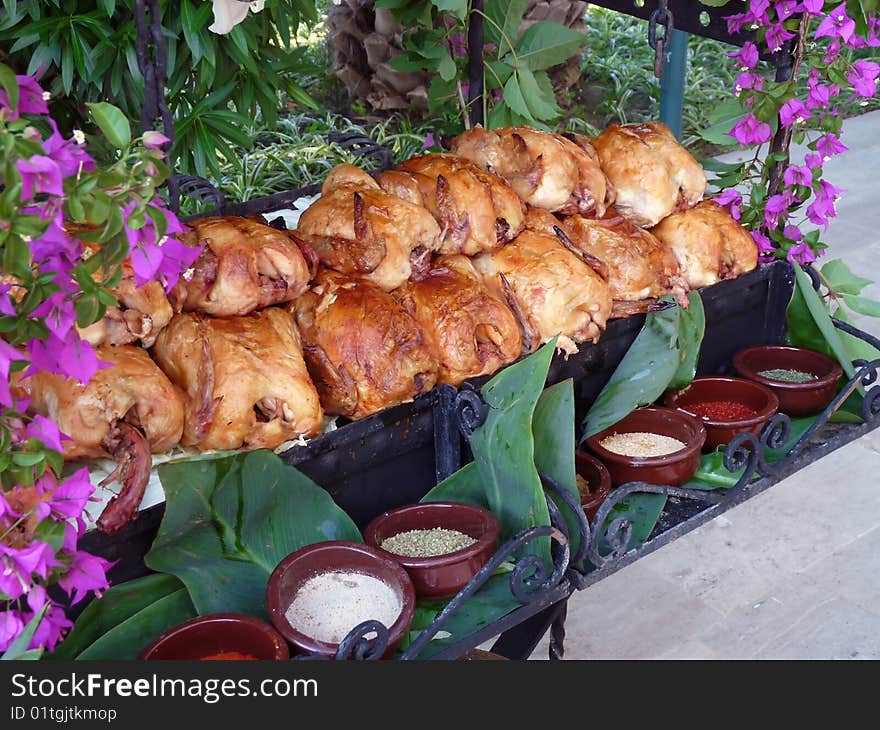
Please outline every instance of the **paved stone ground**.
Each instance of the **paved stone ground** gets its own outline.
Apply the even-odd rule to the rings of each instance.
[[[875,431],[822,459],[681,538],[571,598],[567,626],[566,659],[603,659],[880,658],[880,433]],[[846,121],[843,139],[851,150],[828,163],[826,178],[847,191],[838,206],[839,216],[828,231],[829,258],[843,258],[856,273],[880,281],[880,196],[875,185],[880,173],[880,111]],[[861,317],[860,326],[880,334],[880,321]],[[547,657],[546,637],[533,656]],[[865,294],[880,298],[880,286],[872,286]]]

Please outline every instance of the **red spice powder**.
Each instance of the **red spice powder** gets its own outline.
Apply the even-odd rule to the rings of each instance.
[[[742,403],[731,401],[707,401],[702,403],[689,404],[685,408],[696,415],[714,421],[735,421],[745,419],[754,418],[758,412]]]
[[[202,657],[201,660],[258,660],[258,658],[250,654],[242,653],[234,651],[224,652]]]

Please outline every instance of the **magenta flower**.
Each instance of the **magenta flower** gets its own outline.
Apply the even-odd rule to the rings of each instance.
[[[22,619],[19,612],[11,609],[0,611],[0,652],[5,652],[13,643],[23,630],[25,623]]]
[[[802,0],[804,1],[799,3],[799,9],[803,12],[813,15],[817,15],[821,14],[825,0]]]
[[[13,510],[7,499],[3,490],[0,490],[0,526],[3,520],[9,520],[13,521],[17,520],[21,516],[14,510]]]
[[[63,196],[62,174],[58,164],[50,157],[39,155],[34,155],[28,159],[19,159],[16,163],[16,168],[22,178],[22,188],[21,201],[28,201],[37,193],[46,193],[59,196]]]
[[[775,7],[779,21],[782,22],[795,14],[800,9],[798,0],[780,0],[775,3]]]
[[[61,433],[58,427],[53,421],[36,413],[26,428],[25,433],[26,438],[35,438],[43,443],[46,448],[61,452],[63,451],[62,441],[71,441],[70,437]]]
[[[748,13],[742,13],[729,16],[725,16],[724,19],[727,25],[727,30],[729,35],[734,35],[739,32],[743,27],[745,25],[752,20]]]
[[[55,161],[61,171],[61,175],[65,178],[77,175],[81,170],[86,172],[94,170],[95,166],[94,160],[86,153],[84,149],[73,140],[66,140],[60,133],[54,120],[49,117],[48,121],[53,131],[49,138],[43,143],[43,147],[48,157]]]
[[[45,580],[51,567],[60,565],[56,559],[53,549],[46,543],[35,539],[30,545],[21,549],[15,549],[0,543],[0,591],[8,596],[10,600],[15,600],[30,590],[34,574]]]
[[[428,132],[425,137],[423,145],[423,149],[427,149],[437,146],[437,141],[433,132]]]
[[[840,55],[841,49],[841,42],[837,39],[833,39],[828,45],[826,49],[826,54],[824,57],[823,62],[827,65],[831,64],[837,61]]]
[[[82,243],[67,236],[63,226],[63,218],[60,214],[57,218],[50,218],[48,225],[42,234],[29,242],[29,246],[33,260],[39,264],[50,264],[43,267],[46,271],[64,272],[69,274],[65,279],[70,280],[69,270],[75,266],[82,256]],[[29,213],[39,212],[34,208],[27,208],[22,212]],[[61,281],[56,281],[59,285],[61,285]]]
[[[811,113],[800,99],[794,98],[784,103],[779,112],[781,124],[786,127],[804,123],[806,119],[813,118]]]
[[[784,177],[784,181],[787,186],[791,186],[802,185],[807,187],[811,187],[813,182],[812,173],[811,169],[806,166],[799,166],[791,165],[785,170]]]
[[[60,606],[49,600],[44,589],[40,586],[35,586],[28,597],[28,604],[31,609],[31,613],[25,613],[23,617],[24,621],[30,621],[37,612],[49,601],[50,606],[34,634],[28,648],[44,647],[51,652],[55,647],[66,631],[72,628],[73,624],[65,615]]]
[[[781,50],[785,42],[790,39],[795,37],[795,34],[786,30],[782,24],[773,24],[766,30],[765,41],[772,54]]]
[[[109,367],[108,363],[99,362],[93,348],[88,342],[81,339],[75,330],[71,330],[63,341],[52,334],[45,340],[33,340],[27,344],[31,363],[25,372],[26,377],[42,370],[71,377],[84,384],[88,383],[97,370]]]
[[[16,110],[10,109],[7,91],[0,89],[0,109],[5,109],[10,111],[6,118],[10,120],[17,120],[21,114],[47,114],[48,110],[46,94],[33,76],[16,75],[16,79],[19,89],[19,104]]]
[[[142,138],[144,147],[149,148],[147,149],[161,150],[162,146],[172,141],[168,137],[161,133],[156,131],[145,131]]]
[[[63,292],[56,292],[40,304],[29,316],[36,319],[43,319],[49,330],[59,339],[64,340],[76,320],[76,314],[73,304]]]
[[[728,188],[715,197],[715,202],[722,206],[728,207],[730,213],[733,218],[738,221],[741,219],[742,207],[742,196],[733,188]]]
[[[807,243],[800,243],[790,247],[786,255],[787,260],[790,262],[797,262],[802,265],[814,262],[817,259]]]
[[[462,34],[456,34],[449,37],[447,44],[448,47],[453,56],[463,57],[467,55],[467,46],[465,36]]]
[[[743,90],[752,89],[759,90],[763,89],[763,78],[757,74],[751,73],[742,73],[738,75],[735,84],[735,95],[738,97]]]
[[[131,248],[131,260],[137,286],[141,286],[149,281],[159,280],[164,282],[166,291],[170,291],[176,283],[180,275],[192,265],[201,253],[202,247],[189,247],[168,236],[184,231],[183,227],[173,213],[158,206],[152,206],[163,214],[167,221],[167,235],[158,241],[155,227],[151,218],[147,216],[144,225],[135,229],[129,227],[128,222],[135,207],[135,203],[130,203],[124,210],[125,222],[124,226]]]
[[[747,41],[739,51],[732,53],[726,55],[729,57],[735,59],[740,70],[745,71],[749,71],[755,68],[759,60],[759,53],[756,45],[752,41]]]
[[[791,225],[786,225],[783,230],[783,235],[787,238],[795,242],[801,241],[803,237],[801,230],[797,226]]]
[[[839,91],[836,87],[827,86],[822,84],[818,84],[809,88],[807,100],[807,108],[811,110],[820,109],[825,109],[829,106],[831,97],[836,96]]]
[[[824,37],[840,38],[845,42],[849,41],[855,31],[855,21],[846,14],[846,4],[843,3],[828,14],[821,22],[817,29],[814,37],[817,39]]]
[[[877,78],[880,73],[880,65],[873,62],[858,59],[847,73],[846,78],[853,85],[856,96],[867,98],[871,98],[877,93]]]
[[[824,162],[836,155],[848,151],[849,148],[842,143],[837,135],[829,133],[818,140],[816,144],[816,149]]]
[[[827,230],[829,223],[829,219],[837,216],[836,205],[836,200],[844,191],[836,187],[824,180],[820,180],[818,188],[814,200],[807,210],[807,216],[810,221],[818,226],[822,226]]]
[[[0,338],[0,404],[9,407],[13,407],[13,399],[9,387],[9,375],[11,362],[26,360],[25,356],[2,338]]]
[[[83,467],[55,487],[49,500],[48,505],[52,515],[56,520],[65,520],[80,517],[94,492],[94,487],[91,482],[87,468]]]
[[[759,254],[762,258],[762,260],[772,259],[775,248],[769,237],[759,231],[752,231],[751,235],[757,246]]]
[[[808,168],[812,170],[819,169],[823,167],[823,161],[821,155],[814,153],[808,153],[805,158],[805,163]]]
[[[755,144],[761,144],[769,141],[772,136],[772,131],[770,125],[759,120],[753,114],[749,113],[742,119],[737,122],[734,127],[728,135],[733,137],[738,141],[741,146],[749,146]]]
[[[72,605],[76,604],[90,591],[94,590],[99,597],[100,591],[110,587],[106,577],[106,571],[114,564],[102,558],[83,551],[75,552],[69,571],[59,579],[59,584],[72,598]]]
[[[10,284],[0,284],[0,314],[12,317],[16,316],[15,308],[9,295],[9,291],[13,288]]]
[[[765,205],[764,216],[764,222],[767,227],[772,229],[777,227],[780,219],[783,215],[788,213],[789,206],[793,201],[792,197],[789,191],[785,191],[784,193],[771,196],[767,201]]]

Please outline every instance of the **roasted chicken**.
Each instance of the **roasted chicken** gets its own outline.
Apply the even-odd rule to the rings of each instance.
[[[586,260],[567,248],[559,238],[531,230],[526,230],[500,251],[475,257],[473,262],[491,291],[506,298],[520,323],[526,351],[531,351],[539,344],[559,335],[558,346],[570,353],[577,352],[577,343],[598,340],[612,309],[612,298],[608,285]]]
[[[289,305],[302,334],[305,359],[325,411],[330,414],[359,419],[391,406],[408,401],[432,388],[437,381],[438,369],[437,357],[415,318],[392,296],[370,281],[354,279],[326,269],[319,274],[310,292]]]
[[[417,277],[428,269],[431,254],[440,245],[440,229],[430,212],[423,207],[383,191],[370,175],[353,165],[343,164],[334,167],[322,185],[322,196],[303,213],[298,223],[298,233],[314,248],[322,265],[344,274],[359,275],[388,291],[396,288],[413,275]]]
[[[660,122],[652,122],[644,124],[612,125],[592,141],[603,170],[616,191],[616,207],[621,214],[639,226],[650,227],[675,211],[692,207],[702,199],[707,183],[703,169],[693,156],[679,144],[667,126]]]
[[[270,308],[246,316],[222,319],[193,314],[177,314],[158,338],[152,351],[159,365],[184,393],[185,421],[182,443],[206,450],[274,448],[287,440],[320,434],[323,421],[319,399],[304,364],[299,334],[290,315],[281,308]]]
[[[87,385],[44,371],[22,378],[18,383],[24,395],[30,398],[30,411],[50,418],[73,440],[64,442],[64,457],[68,460],[107,457],[117,461],[118,467],[101,485],[119,481],[122,487],[118,495],[112,498],[97,521],[98,529],[112,533],[134,518],[147,486],[151,465],[150,453],[167,452],[180,441],[184,423],[184,408],[179,392],[144,350],[136,346],[96,347],[97,357],[113,366],[98,370]]]
[[[438,382],[456,386],[469,377],[492,374],[501,367],[519,357],[522,351],[522,341],[517,321],[507,304],[489,292],[470,260],[461,254],[436,257],[432,268],[424,278],[417,282],[410,282],[394,292],[395,296],[415,318],[432,345],[440,364]]]
[[[433,153],[412,158],[400,164],[396,169],[378,174],[377,180],[386,192],[428,209],[441,225],[441,238],[440,253],[473,255],[496,250],[512,239],[522,230],[524,213],[522,202],[514,191],[500,178],[479,168],[468,160],[448,154]]]
[[[671,248],[678,260],[684,277],[692,289],[713,284],[721,280],[735,278],[741,274],[752,270],[757,266],[758,252],[756,243],[746,229],[732,218],[728,210],[712,200],[705,200],[695,207],[669,216],[652,229],[652,233],[660,240]]]
[[[600,167],[597,154],[587,138],[577,135],[559,135],[523,127],[512,127],[489,130],[477,127],[461,134],[451,141],[451,151],[504,178],[524,201],[532,206],[566,214],[602,214],[606,206],[613,198],[613,193]]]
[[[190,230],[177,237],[187,245],[205,244],[205,248],[192,269],[183,275],[170,294],[175,311],[207,313],[219,317],[241,316],[260,308],[290,300],[305,292],[317,262],[309,259],[314,254],[292,234],[247,218],[228,216],[202,218],[189,223]]]

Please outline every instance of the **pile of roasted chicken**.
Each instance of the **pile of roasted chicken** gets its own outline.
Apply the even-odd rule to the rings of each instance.
[[[450,153],[421,155],[374,176],[352,165],[339,165],[328,174],[320,197],[302,214],[296,231],[283,231],[244,217],[208,217],[192,221],[182,241],[205,246],[199,259],[167,297],[158,283],[136,289],[129,275],[115,291],[119,304],[83,333],[109,364],[86,386],[44,372],[20,381],[34,411],[53,418],[69,436],[67,459],[110,457],[119,463],[111,478],[123,485],[97,521],[101,530],[115,531],[135,516],[149,476],[151,456],[179,444],[200,450],[274,448],[289,440],[320,434],[325,415],[359,419],[421,395],[440,383],[456,386],[471,377],[488,375],[553,338],[568,354],[600,337],[609,319],[646,311],[668,294],[686,305],[688,290],[737,276],[756,267],[757,249],[750,235],[719,205],[703,198],[707,180],[701,167],[660,122],[650,124],[613,126],[594,138],[522,128],[470,129],[451,141]]]

